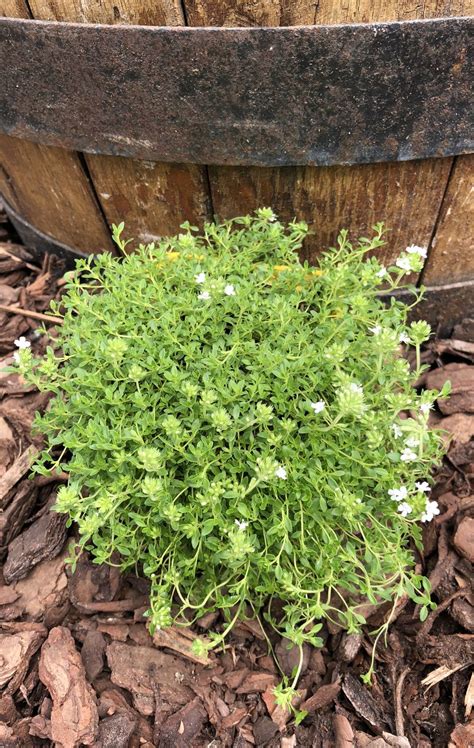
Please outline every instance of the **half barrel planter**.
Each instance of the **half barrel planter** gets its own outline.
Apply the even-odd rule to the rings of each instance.
[[[313,231],[302,252],[309,261],[334,242],[339,228],[348,227],[354,237],[367,233],[374,222],[384,220],[391,232],[381,260],[390,264],[409,243],[428,246],[428,260],[417,281],[429,289],[418,314],[445,326],[474,313],[474,272],[472,200],[472,142],[471,71],[473,18],[461,17],[379,22],[278,26],[272,16],[253,27],[187,26],[183,24],[214,19],[202,12],[207,3],[190,0],[183,6],[175,0],[142,6],[142,15],[123,12],[137,3],[123,0],[110,11],[108,1],[92,13],[93,2],[71,3],[70,17],[64,18],[48,0],[0,0],[0,49],[4,74],[0,95],[0,190],[4,207],[25,243],[36,252],[55,251],[67,259],[112,249],[109,224],[125,220],[127,233],[140,243],[176,233],[184,220],[199,226],[214,217],[229,218],[268,204],[284,219],[306,219]]]

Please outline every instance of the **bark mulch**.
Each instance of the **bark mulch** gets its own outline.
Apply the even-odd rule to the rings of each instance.
[[[4,309],[8,306],[41,313],[61,290],[62,267],[56,258],[46,257],[40,267],[21,245],[5,241],[5,223],[0,223],[0,440],[0,747],[47,746],[113,748],[282,747],[366,748],[450,746],[460,748],[474,747],[474,605],[472,565],[474,558],[474,319],[457,326],[449,339],[436,339],[423,354],[431,368],[419,386],[438,387],[448,378],[453,382],[453,393],[430,418],[453,435],[452,445],[438,473],[434,494],[442,512],[424,531],[424,549],[418,558],[419,570],[429,576],[438,606],[422,624],[413,603],[405,601],[397,608],[387,641],[378,645],[373,686],[365,687],[359,676],[368,669],[372,646],[369,634],[389,616],[386,606],[369,608],[369,623],[360,636],[325,626],[323,649],[306,648],[300,687],[300,706],[309,713],[296,729],[289,715],[276,706],[271,690],[278,681],[278,672],[257,621],[237,624],[225,652],[215,655],[207,665],[191,655],[192,637],[222,625],[218,615],[208,615],[194,632],[168,630],[149,636],[143,614],[147,606],[148,582],[132,575],[121,575],[115,568],[94,565],[83,555],[73,574],[65,562],[73,529],[67,530],[64,518],[49,511],[61,479],[29,478],[29,465],[41,443],[30,435],[34,411],[46,408],[48,398],[1,369],[11,363],[15,339],[24,334],[38,353],[46,344],[36,333],[38,320]],[[290,674],[295,662],[295,652],[269,632],[282,667]]]

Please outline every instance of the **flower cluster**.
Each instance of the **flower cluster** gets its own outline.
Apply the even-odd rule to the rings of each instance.
[[[315,641],[314,622],[326,617],[355,631],[361,625],[360,598],[388,600],[403,594],[427,595],[414,572],[409,540],[421,537],[418,520],[429,521],[437,512],[436,502],[429,501],[426,479],[441,453],[441,439],[427,424],[434,391],[419,396],[413,386],[422,368],[411,371],[402,357],[401,341],[418,351],[430,332],[424,323],[407,324],[407,307],[395,299],[385,305],[379,298],[382,282],[387,290],[399,289],[404,270],[398,262],[386,268],[374,256],[384,242],[382,225],[375,225],[373,238],[351,243],[343,230],[335,248],[321,255],[317,269],[300,260],[297,253],[308,227],[295,221],[284,227],[269,208],[255,214],[205,228],[202,235],[185,223],[182,234],[139,249],[120,260],[107,254],[79,262],[56,314],[64,313],[63,323],[44,358],[36,361],[29,351],[21,364],[28,379],[54,394],[47,412],[36,421],[51,446],[62,445],[57,461],[45,449],[36,467],[41,473],[56,467],[70,472],[70,483],[58,492],[57,508],[78,524],[80,548],[89,548],[99,563],[121,558],[121,568],[138,568],[151,579],[150,619],[159,627],[184,614],[191,621],[214,609],[223,610],[230,623],[248,607],[269,610],[269,620],[295,641]],[[409,247],[403,255],[412,270],[422,262],[424,250]],[[278,596],[283,602],[278,621],[267,602]],[[124,249],[120,226],[115,229],[116,242]],[[28,348],[28,341],[19,338],[19,349]]]

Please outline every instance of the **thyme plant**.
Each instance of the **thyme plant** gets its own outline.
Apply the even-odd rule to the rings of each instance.
[[[382,224],[373,227],[374,235],[351,244],[342,230],[336,246],[322,255],[316,268],[300,261],[297,252],[308,229],[304,223],[281,224],[269,208],[253,215],[206,226],[202,236],[187,223],[179,236],[146,246],[120,259],[106,253],[77,263],[77,272],[69,277],[63,299],[52,310],[64,320],[44,359],[36,360],[25,346],[18,351],[19,367],[30,381],[55,394],[48,411],[36,417],[36,426],[48,437],[36,471],[63,469],[70,474],[69,484],[59,490],[56,508],[77,524],[80,534],[78,549],[89,549],[99,564],[120,556],[120,567],[136,569],[151,579],[150,626],[190,623],[213,609],[225,612],[225,630],[210,634],[210,643],[196,642],[197,651],[217,645],[248,610],[262,615],[293,642],[319,644],[320,623],[328,618],[354,632],[364,623],[360,602],[395,601],[405,593],[421,604],[424,617],[430,604],[428,582],[414,574],[413,544],[420,541],[420,520],[427,521],[438,511],[426,479],[441,456],[440,437],[426,425],[437,392],[418,394],[412,385],[421,372],[419,350],[431,331],[425,322],[407,323],[407,306],[393,299],[384,304],[379,297],[382,282],[389,291],[400,287],[406,274],[422,269],[425,250],[409,246],[392,267],[384,268],[373,253],[384,244]],[[415,346],[418,365],[413,372],[402,355],[404,345]],[[123,251],[122,225],[114,227],[114,240]],[[277,616],[272,601],[277,597],[283,604]]]

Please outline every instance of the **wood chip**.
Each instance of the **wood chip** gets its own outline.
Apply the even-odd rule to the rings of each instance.
[[[3,687],[10,682],[7,692],[13,694],[17,689],[27,671],[30,659],[42,643],[46,634],[46,630],[32,630],[28,631],[22,631],[12,634],[0,634],[0,687]]]
[[[64,545],[66,537],[66,528],[67,516],[50,510],[56,499],[55,494],[47,505],[43,515],[10,543],[8,549],[8,556],[3,570],[5,581],[9,584],[24,577],[42,560],[55,558],[61,551]]]
[[[189,702],[193,697],[192,691],[185,685],[186,680],[190,678],[191,673],[190,666],[184,661],[176,657],[149,647],[135,646],[118,642],[113,642],[107,648],[106,653],[108,664],[111,671],[111,679],[113,683],[129,691],[132,695],[135,707],[138,711],[147,716],[154,713],[155,703],[154,689],[155,683],[159,684],[160,694],[164,701],[176,705],[183,705]]]
[[[345,715],[341,714],[335,714],[333,718],[333,723],[335,738],[335,748],[353,748],[354,744],[354,733],[349,721]]]
[[[471,712],[474,706],[474,671],[471,675],[469,683],[466,692],[464,700],[465,709],[465,713],[466,719],[470,718]]]
[[[31,444],[15,461],[6,473],[0,479],[0,504],[2,503],[9,492],[23,476],[30,467],[39,450]]]
[[[319,687],[311,697],[301,703],[300,708],[303,711],[311,713],[324,708],[332,704],[337,697],[341,689],[340,678],[337,678],[333,683],[327,684]]]
[[[474,563],[474,518],[468,517],[464,517],[460,523],[453,538],[453,544],[458,552],[472,563]]]
[[[64,551],[61,555],[49,561],[44,561],[32,570],[27,577],[14,583],[14,590],[19,596],[15,603],[30,620],[42,621],[49,610],[63,605],[67,598],[67,579],[65,571],[65,560],[68,551]]]
[[[53,741],[64,748],[75,748],[81,744],[92,745],[98,736],[98,713],[92,689],[86,681],[85,670],[79,654],[76,650],[73,638],[69,630],[63,627],[57,627],[52,629],[47,640],[42,648],[39,667],[39,677],[50,693],[53,703],[51,715],[51,731]]]
[[[207,714],[199,698],[196,697],[178,711],[168,717],[160,728],[160,735],[159,744],[161,748],[189,748],[199,736],[206,720]]]
[[[212,662],[207,654],[200,656],[195,654],[192,649],[193,642],[197,639],[204,639],[204,637],[199,637],[189,629],[173,627],[155,630],[153,637],[153,644],[157,647],[164,647],[170,649],[199,664],[208,665]]]
[[[264,692],[267,688],[276,686],[278,682],[277,678],[272,674],[261,672],[252,672],[246,677],[242,683],[235,691],[239,694],[243,694],[259,692]]]
[[[468,364],[450,363],[445,366],[430,372],[426,376],[426,386],[430,389],[440,389],[444,383],[449,380],[452,388],[451,393],[448,397],[437,401],[441,412],[445,415],[461,412],[470,413],[474,413],[474,367]]]
[[[382,715],[379,707],[371,694],[365,686],[356,678],[350,674],[346,674],[342,686],[342,690],[352,705],[358,715],[370,725],[376,728],[379,732],[383,731],[386,721]]]

